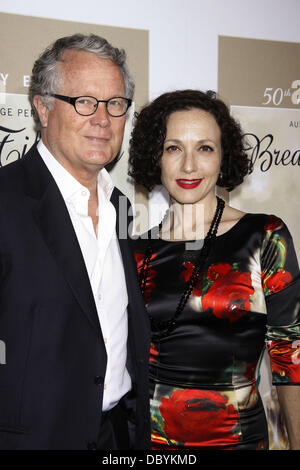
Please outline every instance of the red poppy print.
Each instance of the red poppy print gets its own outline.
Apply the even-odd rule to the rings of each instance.
[[[274,383],[300,383],[300,370],[299,366],[300,362],[300,340],[291,341],[293,342],[283,340],[267,340],[267,345],[270,357],[270,360]]]
[[[187,283],[192,275],[195,266],[194,265],[194,264],[188,261],[186,262],[184,262],[184,266],[185,270],[181,273],[181,276],[184,280]],[[198,297],[202,295],[202,291],[201,280],[198,280],[198,281],[192,292],[194,296],[196,296]]]
[[[257,445],[257,450],[268,450],[268,442],[263,440],[261,440]]]
[[[207,277],[212,283],[210,287],[202,299],[202,307],[204,311],[210,309],[212,309],[213,314],[219,318],[226,318],[231,322],[236,321],[248,311],[250,311],[250,297],[254,292],[250,272],[243,273],[238,270],[233,269],[229,264],[219,264],[217,265],[210,266],[207,273]]]
[[[156,362],[158,357],[158,352],[155,348],[154,344],[152,342],[150,345],[150,355],[149,362]]]
[[[155,279],[157,275],[157,271],[152,267],[151,263],[156,256],[156,252],[152,254],[150,259],[149,264],[146,281],[144,295],[145,302],[149,302],[151,298],[152,291],[156,288],[156,284]],[[135,259],[137,266],[139,276],[141,271],[145,257],[143,253],[134,253]]]
[[[175,390],[168,399],[164,397],[161,399],[160,412],[164,422],[164,431],[168,439],[184,443],[185,446],[197,445],[201,442],[201,446],[210,445],[214,446],[219,444],[226,445],[237,444],[239,440],[239,434],[237,431],[238,417],[238,413],[232,404],[228,404],[228,398],[224,395],[218,392],[206,390],[185,389],[183,390]]]
[[[263,281],[263,288],[265,293],[268,294],[272,294],[280,291],[284,289],[287,285],[291,283],[292,279],[292,277],[290,273],[282,269],[279,269],[278,271],[270,276],[264,278],[264,273],[262,273]]]
[[[246,369],[244,375],[249,381],[255,381],[255,374],[257,363],[257,361],[254,361],[246,366]]]
[[[267,231],[273,231],[282,226],[282,222],[280,219],[273,215],[270,215],[267,220],[264,226],[264,230]]]

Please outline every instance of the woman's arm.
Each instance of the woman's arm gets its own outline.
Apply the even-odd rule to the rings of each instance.
[[[281,385],[276,387],[279,401],[282,412],[284,417],[289,439],[290,445],[290,450],[300,450],[300,386],[294,385]]]

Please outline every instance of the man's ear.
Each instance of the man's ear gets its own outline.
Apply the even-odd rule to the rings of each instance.
[[[45,104],[43,102],[40,95],[35,95],[33,99],[33,102],[37,112],[38,113],[42,128],[43,127],[47,127],[48,121],[49,110]]]

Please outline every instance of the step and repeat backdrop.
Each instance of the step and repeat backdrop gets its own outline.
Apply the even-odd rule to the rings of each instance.
[[[92,33],[106,38],[113,46],[125,49],[127,53],[129,67],[136,84],[135,99],[134,105],[130,109],[130,114],[127,120],[121,155],[122,157],[110,172],[115,184],[129,197],[133,203],[135,188],[127,174],[128,170],[128,143],[132,126],[132,121],[134,110],[147,103],[149,86],[148,80],[149,44],[149,31],[80,23],[0,13],[0,54],[1,58],[0,67],[0,167],[21,158],[40,136],[35,132],[30,104],[27,95],[32,67],[35,60],[45,48],[58,38],[76,33]],[[138,197],[142,202],[146,197],[141,193]]]
[[[300,102],[300,44],[283,42],[219,36],[218,95],[230,106],[232,115],[241,123],[245,136],[245,142],[253,163],[253,173],[247,177],[244,183],[227,196],[233,207],[248,212],[275,214],[283,219],[289,228],[293,237],[298,259],[300,259],[300,222],[299,211],[300,189]],[[261,382],[260,387],[268,417],[272,449],[287,449],[286,433],[279,410],[275,388],[271,384],[267,355],[265,354],[261,368]]]
[[[241,122],[247,141],[248,150],[254,165],[254,171],[241,186],[229,194],[222,192],[223,197],[233,206],[244,211],[276,214],[286,222],[293,236],[297,253],[300,260],[300,230],[299,211],[300,189],[299,179],[300,167],[300,44],[219,36],[218,94],[230,107],[233,115]],[[40,53],[57,38],[78,32],[97,34],[106,38],[115,46],[127,50],[129,68],[136,82],[135,102],[127,123],[121,159],[110,172],[115,183],[135,205],[143,204],[146,208],[150,207],[150,220],[147,216],[137,231],[141,232],[159,222],[157,208],[159,204],[162,214],[167,203],[162,188],[158,186],[149,196],[140,188],[134,186],[127,175],[128,165],[128,145],[132,124],[133,113],[148,101],[149,54],[148,31],[63,21],[0,13],[0,52],[1,56],[0,71],[0,167],[21,158],[40,136],[35,132],[29,101],[27,95],[32,65]],[[287,449],[286,434],[280,414],[275,390],[272,386],[266,356],[262,361],[260,387],[268,417],[272,449]]]

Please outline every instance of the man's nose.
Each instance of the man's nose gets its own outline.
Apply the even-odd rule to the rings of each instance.
[[[95,125],[99,125],[102,127],[106,127],[110,125],[110,117],[107,111],[106,104],[107,103],[99,102],[98,107],[96,111],[92,116],[91,114],[91,123]]]

